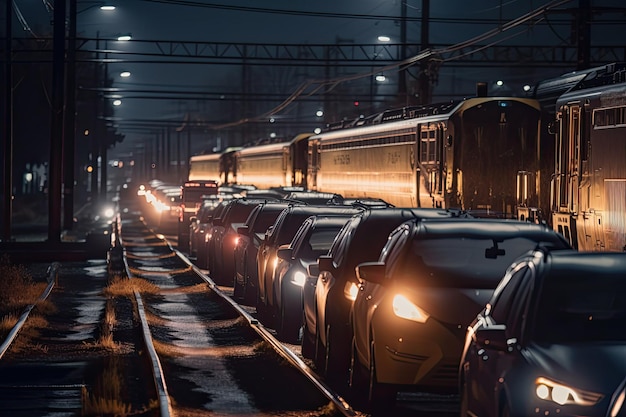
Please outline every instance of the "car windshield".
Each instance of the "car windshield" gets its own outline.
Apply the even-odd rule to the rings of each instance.
[[[583,274],[577,271],[569,271],[553,274],[546,280],[542,289],[538,303],[537,316],[534,335],[534,340],[538,342],[555,343],[566,343],[588,341],[626,341],[626,281],[623,276],[616,274],[608,276],[591,276],[587,273]]]
[[[485,237],[447,237],[431,239],[414,239],[409,250],[399,259],[397,264],[399,276],[409,280],[419,280],[420,284],[439,287],[474,288],[481,288],[494,289],[508,268],[516,258],[537,246],[537,242],[521,237],[506,239],[495,244],[493,240]]]

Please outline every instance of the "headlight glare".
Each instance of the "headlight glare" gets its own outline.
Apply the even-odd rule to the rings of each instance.
[[[298,286],[303,287],[306,281],[306,274],[305,274],[301,271],[296,271],[293,275],[292,280],[294,284]]]
[[[428,319],[429,315],[421,309],[414,304],[408,299],[402,295],[398,294],[394,296],[392,304],[394,314],[399,317],[421,323],[425,323]]]
[[[560,405],[573,404],[585,406],[590,406],[596,404],[602,396],[598,394],[593,393],[576,389],[561,383],[550,380],[546,378],[540,377],[535,382],[535,391],[538,398],[548,401],[551,401]]]
[[[345,283],[344,292],[344,296],[351,301],[355,300],[358,293],[358,287],[354,282],[350,281],[349,281]]]

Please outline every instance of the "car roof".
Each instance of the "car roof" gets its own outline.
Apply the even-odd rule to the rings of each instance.
[[[497,219],[487,218],[459,218],[457,219],[423,219],[423,221],[419,222],[420,234],[461,237],[465,234],[474,236],[483,234],[490,237],[495,240],[509,238],[512,236],[524,236],[532,239],[534,237],[538,238],[549,235],[555,236],[566,244],[565,238],[560,234],[545,225],[516,220]]]
[[[584,252],[573,250],[569,250],[549,251],[546,257],[552,271],[557,270],[565,272],[569,271],[576,272],[577,275],[584,274],[588,274],[595,279],[597,276],[607,274],[622,274],[626,280],[626,252]]]

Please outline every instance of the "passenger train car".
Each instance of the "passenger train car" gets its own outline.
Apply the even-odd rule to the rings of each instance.
[[[569,239],[573,247],[585,251],[626,251],[626,64],[610,64],[586,72],[584,77],[557,99],[556,106],[556,120],[555,127],[557,155],[555,161],[555,172],[553,180],[552,226]],[[563,79],[571,75],[564,74]]]
[[[626,64],[619,63],[569,73],[538,83],[533,98],[501,97],[474,97],[460,101],[391,110],[366,118],[330,125],[326,131],[318,134],[304,133],[286,142],[247,147],[231,152],[232,182],[253,183],[260,187],[298,185],[309,189],[340,194],[347,198],[369,197],[382,199],[397,206],[455,208],[470,211],[474,216],[514,218],[536,222],[544,221],[568,238],[573,247],[585,251],[626,251]],[[195,170],[196,160],[192,157],[191,172]]]
[[[190,158],[188,180],[191,181],[216,181],[221,184],[227,184],[235,181],[234,177],[235,173],[235,161],[234,157],[235,153],[241,149],[241,147],[230,147],[219,153],[205,154],[199,155],[195,155]]]
[[[370,122],[356,127],[335,129],[310,137],[309,142],[308,188],[341,194],[347,197],[360,197],[367,196],[381,198],[397,206],[449,208],[457,208],[473,212],[477,215],[510,218],[537,219],[539,213],[550,208],[547,190],[542,194],[540,189],[541,179],[550,174],[549,163],[543,162],[539,134],[541,113],[539,103],[534,99],[509,97],[475,97],[460,101],[386,111]]]
[[[543,162],[539,137],[540,109],[537,100],[512,97],[476,97],[460,101],[387,111],[370,118],[358,120],[350,125],[338,124],[319,134],[300,134],[290,141],[242,148],[234,153],[234,177],[237,183],[251,183],[263,188],[278,186],[302,186],[309,189],[340,194],[347,198],[380,198],[397,206],[455,208],[471,211],[476,215],[526,219],[539,222],[540,214],[549,210],[549,190],[540,190],[541,179],[551,174],[550,163]],[[191,170],[195,169],[192,159]]]

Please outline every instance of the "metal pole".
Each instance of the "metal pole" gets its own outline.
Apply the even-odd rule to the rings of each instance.
[[[5,123],[3,139],[4,159],[2,204],[3,223],[2,236],[2,241],[10,241],[11,237],[12,197],[12,167],[13,145],[12,102],[13,102],[12,81],[12,1],[6,0],[6,25],[5,48],[6,55],[5,62],[5,85],[4,118]]]
[[[48,205],[49,209],[48,230],[48,239],[50,243],[60,242],[61,224],[61,209],[63,140],[64,80],[65,34],[66,0],[55,2],[54,13],[53,48],[52,91],[52,112],[49,172],[49,188]]]
[[[63,172],[64,194],[63,202],[64,206],[64,230],[73,230],[74,206],[75,159],[75,119],[76,97],[75,89],[76,79],[76,62],[75,58],[76,52],[76,30],[77,0],[69,0],[70,12],[69,27],[67,76],[66,95],[67,102],[65,116],[65,126],[64,130],[65,134],[63,151],[64,157],[64,168]]]

